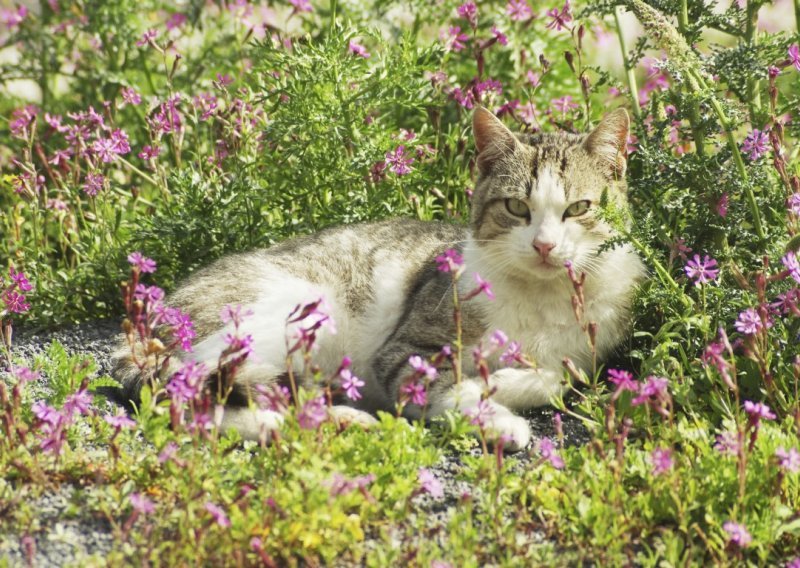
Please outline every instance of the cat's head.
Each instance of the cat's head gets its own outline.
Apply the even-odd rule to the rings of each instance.
[[[598,217],[598,206],[605,191],[608,201],[624,203],[626,199],[625,160],[629,123],[625,109],[614,110],[588,135],[561,133],[526,135],[515,135],[487,109],[477,108],[473,118],[473,130],[478,153],[477,163],[479,174],[472,202],[471,225],[476,243],[498,269],[510,274],[546,279],[565,274],[564,263],[569,259],[578,270],[590,270],[598,249],[613,233],[612,228]]]

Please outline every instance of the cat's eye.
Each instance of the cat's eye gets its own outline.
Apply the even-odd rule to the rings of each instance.
[[[520,217],[524,217],[526,218],[530,216],[530,212],[529,208],[526,203],[518,199],[513,198],[509,198],[505,200],[506,208],[508,212],[515,216]]]
[[[563,219],[570,217],[577,217],[583,215],[588,211],[592,201],[586,200],[582,200],[574,203],[568,206],[563,215]]]

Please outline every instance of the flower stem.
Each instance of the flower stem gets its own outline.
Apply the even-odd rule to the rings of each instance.
[[[745,40],[751,49],[756,47],[758,43],[758,31],[757,27],[758,17],[758,11],[760,7],[760,3],[749,0],[747,4],[746,13],[746,21]],[[753,74],[749,74],[747,81],[747,95],[750,118],[751,122],[755,123],[756,119],[756,112],[761,110],[761,102],[759,84],[758,78]]]
[[[614,15],[616,29],[627,77],[629,93],[631,98],[632,110],[636,117],[640,117],[641,111],[638,101],[638,89],[635,75],[633,67],[628,57],[628,53],[625,39],[620,20],[621,6],[615,6]]]

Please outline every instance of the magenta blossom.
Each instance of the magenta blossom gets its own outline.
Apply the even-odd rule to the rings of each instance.
[[[428,361],[418,355],[414,355],[408,358],[409,365],[413,368],[415,372],[421,376],[425,376],[429,382],[437,378],[438,372]]]
[[[496,298],[492,290],[491,285],[488,281],[483,280],[481,276],[477,273],[474,273],[474,278],[477,284],[477,287],[474,291],[475,295],[482,293],[484,293],[488,299],[493,300]],[[471,297],[474,294],[470,294]]]
[[[799,283],[800,283],[800,263],[797,258],[796,253],[790,250],[781,260],[783,264],[786,268],[793,279]]]
[[[714,449],[724,455],[737,456],[741,446],[738,433],[737,432],[723,431],[721,434],[717,435],[715,444],[714,445]]]
[[[155,146],[145,145],[142,150],[138,155],[138,157],[144,160],[150,160],[155,158],[159,156],[161,152],[160,146]]]
[[[451,248],[446,250],[443,254],[439,255],[435,259],[439,271],[446,272],[459,273],[464,264],[463,257],[459,251]]]
[[[624,370],[614,369],[609,369],[608,372],[609,381],[616,385],[615,394],[614,396],[618,397],[623,391],[637,392],[639,389],[639,384],[630,372]]]
[[[313,8],[309,0],[288,0],[289,2],[294,8],[293,12],[312,12]]]
[[[129,495],[129,500],[134,511],[144,515],[145,515],[155,512],[155,507],[152,501],[138,492],[134,492]]]
[[[769,140],[767,132],[754,128],[750,135],[746,137],[742,145],[742,152],[748,155],[748,157],[751,161],[755,161],[767,152]]]
[[[565,463],[558,453],[557,454],[555,445],[550,438],[544,437],[538,442],[537,447],[540,454],[545,460],[549,461],[552,466],[557,469],[562,469],[565,467]]]
[[[326,420],[328,415],[324,396],[320,396],[310,400],[304,404],[297,416],[300,427],[309,430],[316,430]]]
[[[140,104],[142,100],[140,95],[138,94],[136,90],[130,87],[127,87],[122,89],[121,93],[123,101],[129,104],[136,105]]]
[[[498,43],[504,46],[508,44],[508,39],[506,35],[495,26],[491,27],[491,32]]]
[[[468,1],[456,8],[458,16],[467,20],[472,28],[475,29],[477,26],[477,21],[478,13],[476,4],[472,1]]]
[[[631,403],[635,406],[647,403],[652,403],[653,401],[662,400],[668,396],[668,380],[665,378],[661,378],[654,376],[649,376],[644,383],[639,383],[638,396],[632,399]]]
[[[442,30],[439,37],[444,43],[445,51],[461,52],[466,46],[465,42],[469,41],[469,36],[461,32],[461,28],[458,26],[450,26],[448,30]]]
[[[800,72],[800,46],[797,44],[793,44],[788,48],[788,52],[789,62]]]
[[[778,447],[775,453],[775,456],[778,460],[779,467],[786,472],[795,473],[800,471],[800,453],[796,448],[792,448],[787,451],[784,447]]]
[[[427,395],[425,387],[426,386],[415,380],[413,380],[406,383],[400,390],[401,393],[408,402],[420,406],[426,405],[427,401]]]
[[[752,538],[744,525],[736,523],[732,521],[728,521],[723,524],[723,528],[728,534],[728,542],[733,545],[739,548],[745,548],[751,543]]]
[[[136,44],[137,47],[143,47],[148,44],[152,42],[158,35],[158,30],[152,28],[145,31],[140,40],[137,41]]]
[[[420,484],[420,489],[435,498],[439,498],[443,497],[444,493],[442,484],[431,471],[425,468],[420,468],[418,471],[418,480]]]
[[[360,44],[355,40],[350,40],[348,45],[348,49],[349,53],[350,53],[363,58],[369,58],[371,55],[364,46]]]
[[[571,8],[570,5],[569,0],[566,0],[560,12],[557,7],[550,10],[546,14],[551,18],[551,22],[546,27],[549,29],[554,29],[559,32],[563,29],[568,29],[568,25],[572,20]]]
[[[718,261],[705,254],[702,260],[698,254],[695,254],[693,258],[688,261],[684,269],[688,277],[694,281],[695,286],[699,286],[713,281],[717,278],[719,271],[716,267]]]
[[[156,269],[156,262],[150,258],[144,257],[139,251],[135,251],[127,256],[128,262],[137,270],[142,273],[153,273]]]
[[[800,193],[794,193],[788,198],[787,203],[787,208],[796,216],[800,217]]]
[[[506,7],[506,12],[512,21],[521,21],[529,19],[532,15],[531,9],[526,0],[509,0],[509,1]]]
[[[84,192],[88,195],[93,197],[99,193],[103,188],[106,180],[102,174],[92,172],[88,172],[85,177],[84,184],[82,187]]]
[[[470,416],[470,424],[483,428],[490,424],[492,416],[494,416],[495,411],[490,402],[485,399],[481,399],[475,407],[465,411],[465,415]]]
[[[128,417],[124,410],[120,409],[115,415],[107,414],[103,417],[105,421],[118,431],[124,428],[132,428],[136,425],[135,421]]]
[[[348,398],[354,401],[361,399],[362,395],[359,389],[365,385],[364,381],[361,380],[348,369],[343,369],[338,373],[342,380],[341,386]]]
[[[656,448],[650,455],[650,462],[652,466],[652,473],[657,476],[661,475],[671,470],[673,466],[672,451],[668,448]]]
[[[205,509],[210,513],[214,520],[220,527],[225,528],[230,527],[231,523],[227,515],[223,509],[215,504],[211,502],[205,502]]]
[[[208,374],[208,370],[205,364],[190,360],[185,362],[181,368],[173,374],[166,386],[166,390],[177,403],[187,402],[196,399],[202,391],[203,381]]]
[[[572,96],[566,95],[560,98],[551,100],[551,105],[558,111],[563,114],[565,114],[571,110],[576,109],[580,106],[573,102]]]
[[[760,403],[756,403],[748,400],[744,402],[744,410],[748,415],[751,422],[757,424],[763,419],[766,420],[772,420],[776,419],[776,415],[772,411],[766,404]]]
[[[389,166],[389,170],[399,176],[406,175],[412,171],[410,165],[414,162],[414,158],[406,155],[406,149],[404,145],[400,145],[395,150],[387,152],[385,155],[386,164]]]
[[[10,313],[14,313],[21,314],[27,312],[30,308],[30,304],[26,302],[26,297],[13,290],[7,290],[1,296],[2,300],[5,305],[5,310]]]
[[[760,331],[763,327],[763,323],[759,314],[754,308],[749,308],[740,313],[734,325],[739,332],[745,335],[754,335]]]

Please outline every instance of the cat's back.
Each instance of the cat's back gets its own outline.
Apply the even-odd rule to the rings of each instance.
[[[466,238],[466,228],[444,222],[407,219],[393,219],[384,221],[333,227],[309,235],[292,238],[268,248],[226,256],[189,277],[169,298],[169,303],[187,311],[192,316],[201,337],[219,326],[219,311],[226,304],[251,304],[278,287],[293,286],[307,283],[320,286],[330,291],[329,295],[338,299],[351,314],[358,315],[374,309],[387,295],[399,300],[404,296],[408,287],[433,260],[435,256],[450,247],[458,247]]]

